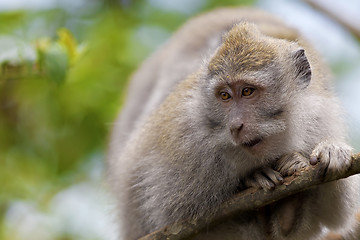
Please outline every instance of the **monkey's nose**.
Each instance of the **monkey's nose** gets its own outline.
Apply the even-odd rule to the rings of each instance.
[[[236,124],[238,125],[234,125],[230,127],[230,130],[231,134],[236,142],[238,141],[240,137],[240,133],[243,127],[243,124]]]

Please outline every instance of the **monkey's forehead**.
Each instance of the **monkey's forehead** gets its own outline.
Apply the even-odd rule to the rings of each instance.
[[[208,70],[212,73],[233,74],[237,72],[248,71],[257,71],[273,63],[276,57],[278,45],[274,44],[274,39],[261,34],[254,25],[245,23],[234,27],[225,35],[222,43],[209,63]]]

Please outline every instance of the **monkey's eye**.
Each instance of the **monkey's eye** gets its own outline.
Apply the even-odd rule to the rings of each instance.
[[[221,93],[219,94],[221,99],[224,101],[226,101],[230,99],[231,99],[231,95],[227,92],[221,91],[223,92],[219,92]]]
[[[249,96],[253,94],[255,90],[255,88],[247,87],[245,87],[242,91],[242,96],[246,96],[245,97]]]

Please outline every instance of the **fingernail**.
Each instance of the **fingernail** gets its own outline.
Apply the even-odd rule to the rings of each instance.
[[[318,158],[316,156],[312,156],[310,159],[310,164],[312,165],[316,165],[318,161]]]

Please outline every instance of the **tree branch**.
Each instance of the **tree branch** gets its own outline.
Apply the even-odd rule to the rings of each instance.
[[[320,12],[324,13],[325,14],[336,21],[351,32],[354,35],[359,39],[360,39],[360,26],[357,21],[347,15],[347,13],[337,11],[327,5],[330,3],[324,4],[323,1],[319,3],[319,2],[315,0],[303,0],[307,3],[312,7]]]
[[[347,172],[325,179],[319,177],[320,165],[312,166],[296,174],[296,176],[291,176],[285,179],[284,184],[277,187],[272,191],[258,190],[251,188],[241,192],[228,201],[223,203],[219,208],[216,214],[211,216],[206,216],[200,219],[186,221],[167,226],[164,228],[149,234],[141,238],[140,240],[172,240],[185,239],[196,234],[206,227],[213,226],[233,217],[238,215],[242,212],[257,209],[286,197],[324,183],[348,177],[360,173],[360,154],[352,155],[352,164],[350,168]]]

